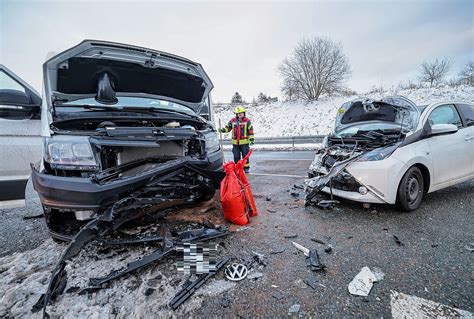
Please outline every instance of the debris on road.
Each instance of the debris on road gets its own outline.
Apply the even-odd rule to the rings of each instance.
[[[254,272],[252,273],[248,275],[247,274],[247,279],[257,279],[262,277],[263,275],[263,273],[259,272]]]
[[[23,218],[24,220],[33,219],[43,218],[44,216],[44,215],[42,212],[41,214],[33,215],[29,215],[23,216]]]
[[[300,305],[299,304],[295,304],[291,306],[288,311],[289,314],[293,314],[299,312],[300,308]]]
[[[313,277],[310,277],[303,280],[304,283],[314,290],[316,290],[317,286],[319,286],[319,284],[317,280]]]
[[[233,281],[240,281],[246,278],[248,273],[247,267],[245,265],[237,263],[233,263],[233,264],[227,266],[225,270],[225,275],[228,280]]]
[[[284,247],[283,249],[274,251],[275,250],[271,250],[270,253],[270,254],[274,255],[275,254],[279,254],[284,252],[285,251]]]
[[[292,234],[288,235],[285,235],[284,238],[289,239],[293,238],[297,238],[299,236],[296,234]]]
[[[254,253],[253,259],[250,265],[251,267],[253,263],[253,262],[257,262],[260,266],[266,267],[267,265],[266,261],[264,259],[265,256],[262,254],[252,251],[253,255]]]
[[[309,256],[310,250],[307,248],[295,242],[292,242],[293,245],[299,250],[303,252],[305,256]]]
[[[315,205],[319,208],[324,209],[322,210],[329,209],[333,209],[336,205],[340,203],[338,200],[321,200],[315,203]]]
[[[325,269],[325,265],[321,264],[319,260],[319,256],[317,250],[315,249],[311,249],[309,252],[309,256],[307,256],[306,261],[307,266],[313,271],[321,271]]]
[[[311,238],[311,241],[324,245],[326,245],[326,243],[324,241],[317,238]]]
[[[276,210],[267,208],[267,210],[266,208],[267,212],[272,213],[276,213]]]
[[[272,295],[272,297],[276,299],[278,301],[284,298],[284,295],[279,291],[275,291]]]
[[[328,245],[324,250],[327,254],[331,254],[332,253],[332,249],[333,249],[331,245]]]
[[[272,201],[272,198],[269,196],[267,196],[266,199],[266,201]]]
[[[176,309],[184,302],[199,288],[211,277],[215,275],[219,270],[226,265],[230,258],[225,258],[221,260],[216,264],[215,272],[211,272],[206,274],[202,274],[198,275],[194,281],[187,280],[183,287],[175,296],[170,303],[170,307],[174,310]]]
[[[398,246],[404,246],[404,245],[396,235],[393,235],[393,237],[395,241]]]
[[[368,296],[373,286],[373,283],[382,280],[384,275],[378,268],[375,273],[371,271],[369,267],[365,266],[361,270],[354,278],[349,284],[348,287],[349,292],[353,295],[364,296]]]

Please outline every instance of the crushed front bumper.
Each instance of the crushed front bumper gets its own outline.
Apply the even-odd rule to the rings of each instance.
[[[171,160],[145,172],[132,176],[124,178],[117,178],[103,183],[95,181],[91,178],[71,177],[63,177],[50,175],[39,172],[34,168],[32,168],[32,180],[34,188],[38,193],[42,203],[46,207],[60,209],[84,209],[96,211],[111,205],[132,192],[144,187],[149,184],[167,180],[187,171],[191,171],[204,178],[208,181],[214,189],[218,189],[221,181],[225,175],[222,168],[223,160],[221,152],[209,155],[206,159],[200,159],[193,157],[184,157]]]

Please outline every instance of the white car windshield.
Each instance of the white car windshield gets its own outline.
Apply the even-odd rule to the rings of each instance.
[[[350,137],[362,132],[381,130],[381,131],[388,130],[400,130],[400,125],[396,125],[392,123],[387,123],[381,122],[379,123],[366,123],[354,126],[351,126],[341,130],[341,131],[336,132],[335,136],[338,137]]]

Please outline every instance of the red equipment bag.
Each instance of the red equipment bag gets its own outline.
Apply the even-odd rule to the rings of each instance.
[[[224,164],[224,169],[226,174],[225,178],[221,181],[220,196],[224,214],[224,218],[232,223],[239,225],[246,225],[249,221],[248,213],[249,209],[247,203],[245,192],[240,181],[235,172],[235,162],[229,162]]]
[[[247,160],[251,155],[253,151],[254,150],[250,150],[248,154],[235,165],[235,168],[237,176],[240,180],[244,189],[247,201],[250,206],[250,216],[253,217],[258,215],[258,211],[256,206],[255,201],[250,185],[246,176],[244,172],[244,167]]]

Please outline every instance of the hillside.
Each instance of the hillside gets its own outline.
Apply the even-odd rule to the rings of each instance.
[[[393,89],[389,90],[383,93],[370,93],[345,97],[331,97],[325,96],[321,97],[319,101],[307,104],[301,102],[297,103],[296,102],[288,103],[280,102],[246,106],[247,110],[247,116],[251,119],[257,136],[261,137],[284,136],[317,135],[321,135],[329,133],[333,128],[335,115],[337,110],[344,102],[352,100],[359,97],[364,97],[379,98],[383,96],[396,95],[401,95],[406,97],[418,104],[426,104],[440,100],[460,100],[468,102],[474,102],[474,87],[470,86],[447,87],[412,89],[401,90]],[[232,116],[233,111],[233,107],[229,105],[216,105],[215,113],[216,117],[216,125],[219,126],[219,118],[223,127]]]

